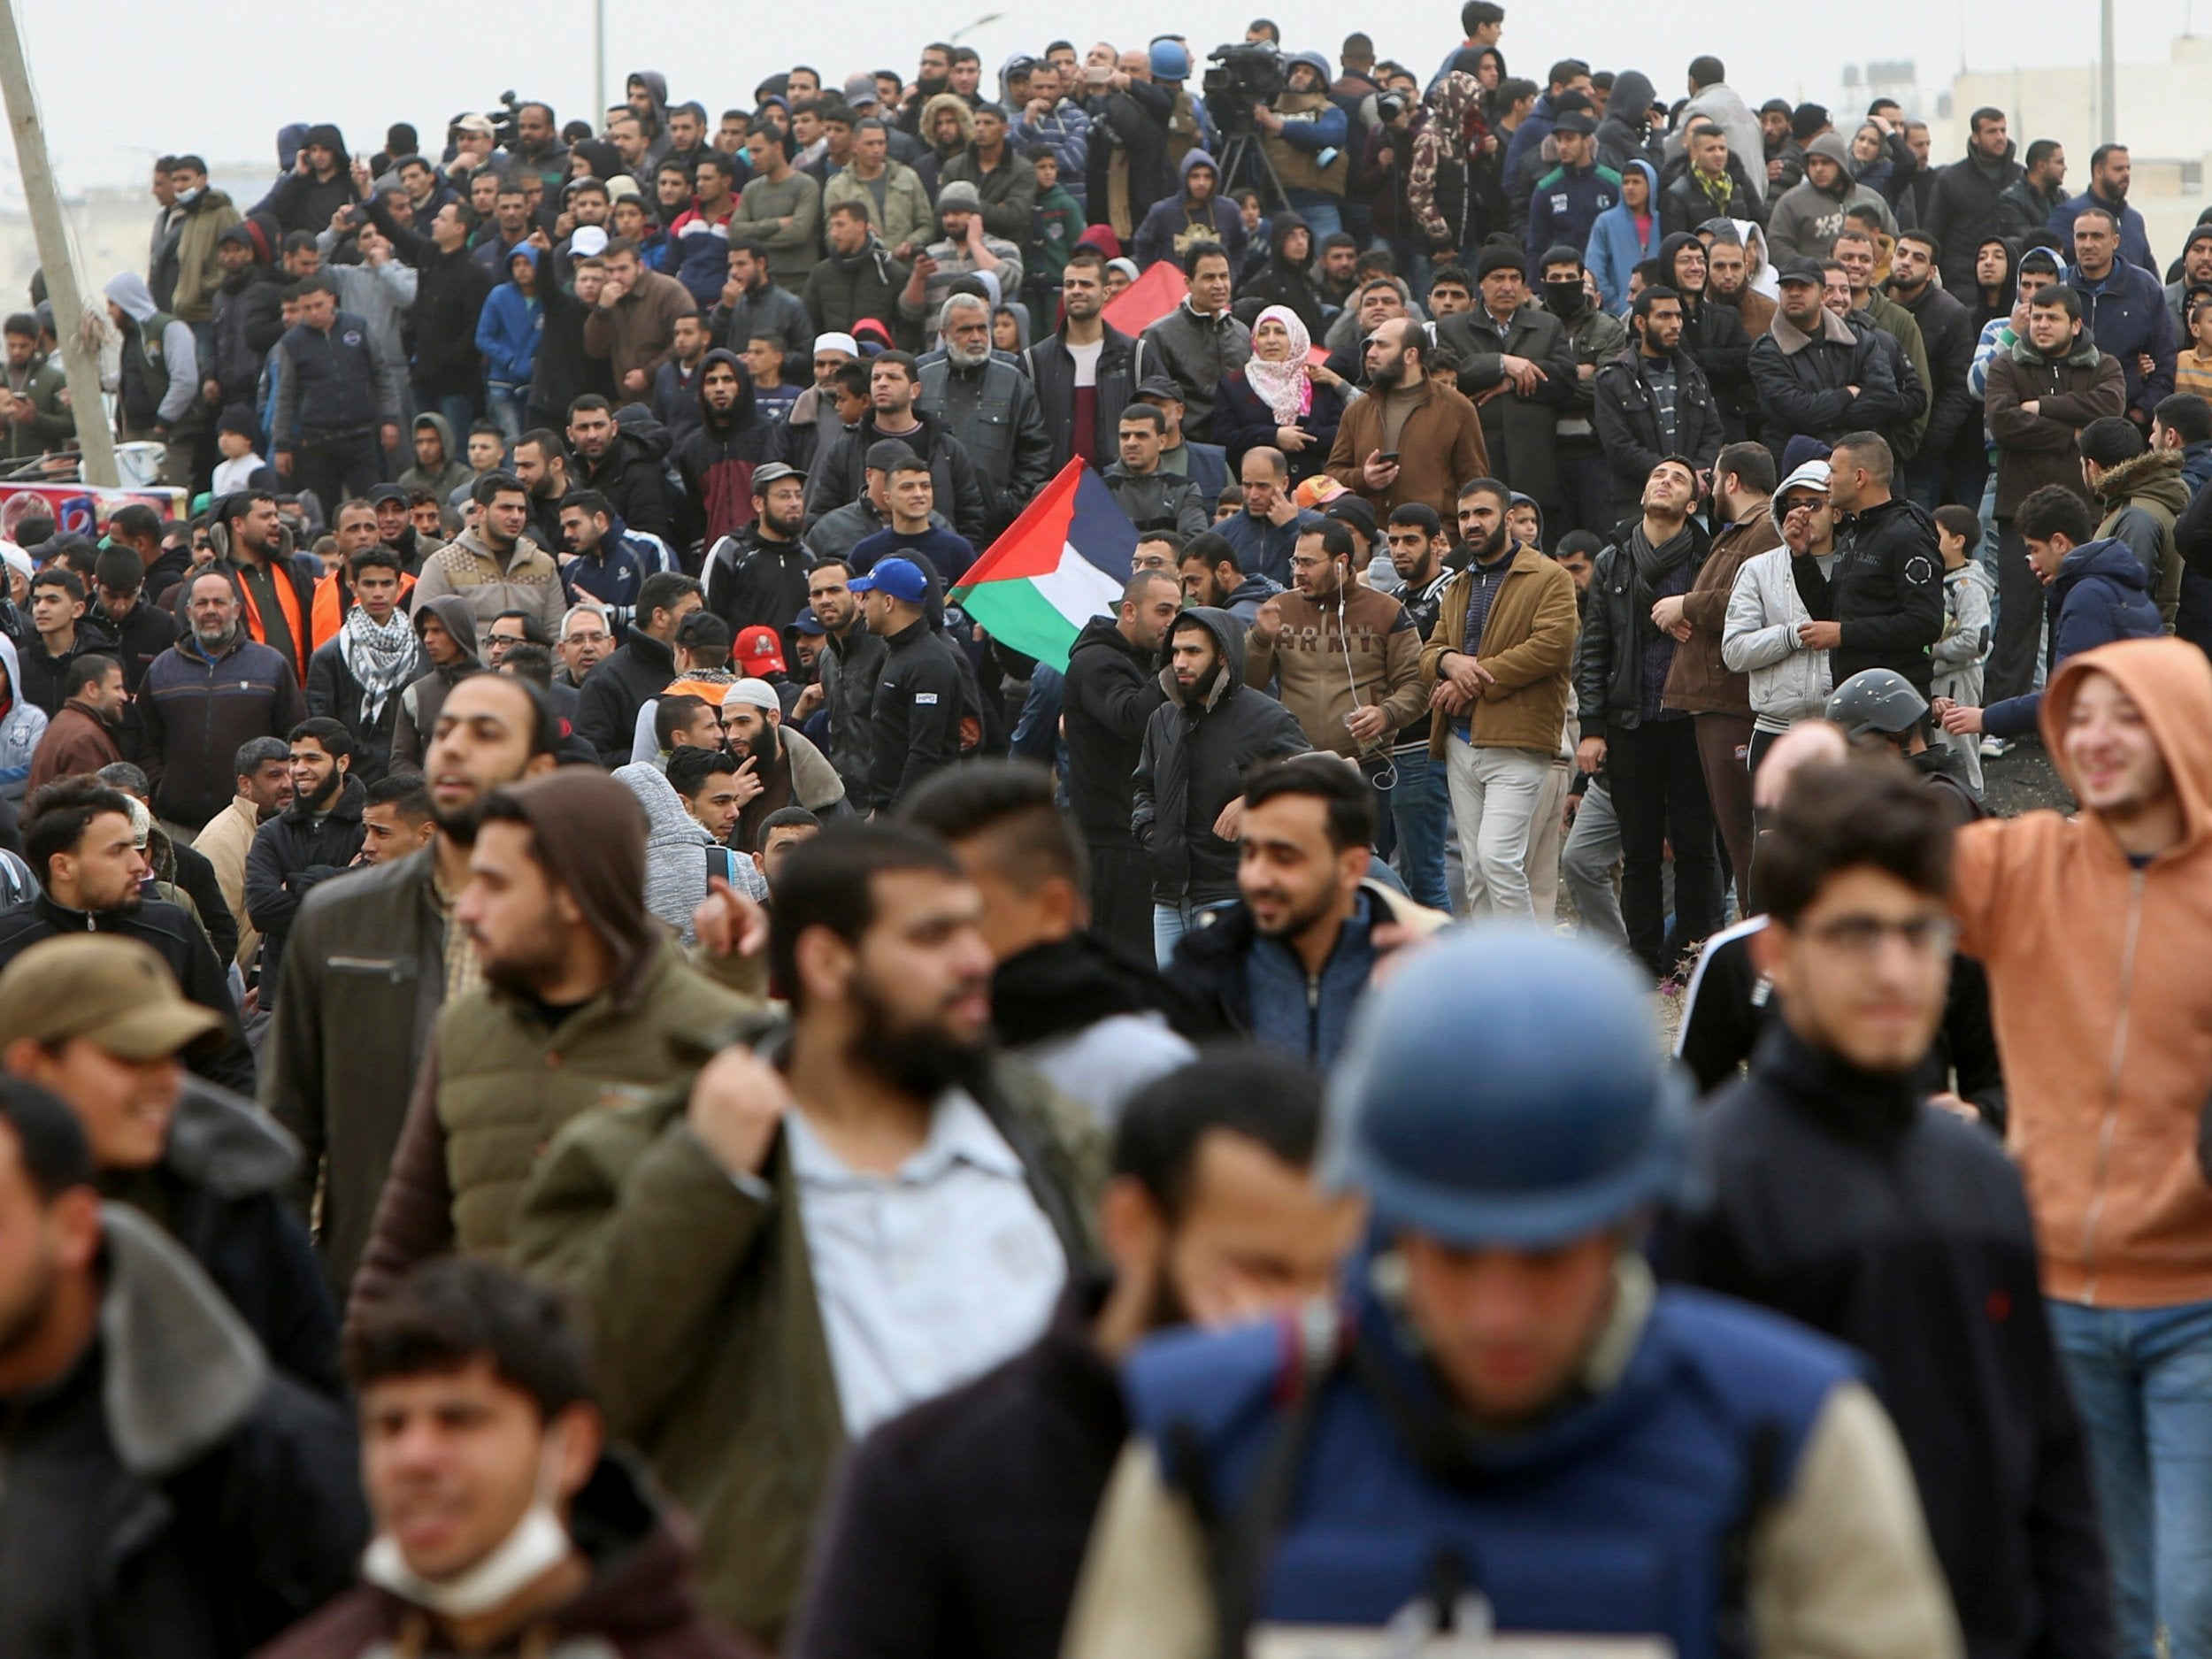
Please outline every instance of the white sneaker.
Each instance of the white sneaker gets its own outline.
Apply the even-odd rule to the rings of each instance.
[[[1993,735],[1984,735],[1980,741],[1978,752],[1983,758],[1996,758],[2008,753],[2013,746],[2010,741]]]

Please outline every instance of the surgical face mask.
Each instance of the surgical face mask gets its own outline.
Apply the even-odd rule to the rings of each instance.
[[[180,206],[188,205],[202,195],[204,187],[195,187],[180,190],[174,196],[174,204]]]
[[[396,1539],[380,1532],[364,1555],[362,1572],[365,1580],[433,1613],[449,1618],[476,1618],[502,1608],[569,1556],[573,1545],[554,1507],[556,1479],[565,1435],[549,1435],[531,1506],[511,1532],[479,1563],[452,1579],[433,1580],[416,1574],[406,1563]]]

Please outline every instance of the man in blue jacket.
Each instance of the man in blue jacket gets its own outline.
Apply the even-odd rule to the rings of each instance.
[[[1779,1316],[1699,1292],[1655,1286],[1640,1245],[1642,1218],[1681,1193],[1684,1094],[1648,1039],[1644,988],[1599,947],[1527,929],[1448,938],[1380,989],[1333,1080],[1318,1171],[1325,1185],[1369,1195],[1371,1244],[1345,1270],[1339,1311],[1164,1336],[1139,1348],[1123,1375],[1134,1435],[1108,1486],[1063,1650],[1071,1659],[1242,1652],[1256,1630],[1294,1650],[1302,1625],[1361,1629],[1384,1651],[1401,1630],[1610,1635],[1621,1647],[1687,1653],[1818,1648],[1842,1657],[1956,1655],[1963,1647],[1897,1436],[1848,1350]],[[1480,982],[1481,1017],[1466,1017],[1465,986]]]
[[[312,490],[328,515],[346,493],[362,494],[385,480],[385,451],[398,445],[401,411],[389,402],[393,385],[365,319],[338,310],[336,285],[325,277],[303,279],[294,289],[299,321],[279,340],[274,411],[271,422],[277,470],[297,489]]]
[[[2111,214],[2118,228],[2120,257],[2156,275],[2160,269],[2150,250],[2143,217],[2125,202],[2131,178],[2131,160],[2127,146],[2109,143],[2100,146],[2093,154],[2091,163],[2092,182],[2090,189],[2079,196],[2064,200],[2053,213],[2047,227],[2064,246],[2071,244],[2075,218],[2086,208],[2098,207]]]
[[[2063,485],[2039,488],[2023,502],[2015,524],[2037,577],[2049,591],[2048,669],[2053,674],[2069,657],[2118,640],[2157,638],[2164,632],[2160,610],[2148,593],[2148,575],[2137,554],[2117,536],[2090,541],[2093,524],[2087,504]],[[2039,689],[1978,709],[1938,699],[1932,706],[1949,733],[1985,733],[2009,740],[2036,733],[2042,693]]]
[[[2081,294],[2089,337],[2120,363],[2125,380],[2127,415],[2147,435],[2160,401],[2174,390],[2178,337],[2163,288],[2156,274],[2125,258],[2123,223],[2107,205],[2085,205],[2074,217],[2071,234],[2076,262],[2062,273],[2061,281]]]

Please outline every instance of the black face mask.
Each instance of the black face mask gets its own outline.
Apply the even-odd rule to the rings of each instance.
[[[1544,308],[1562,319],[1571,319],[1579,315],[1586,306],[1586,292],[1581,281],[1548,281],[1542,284]]]

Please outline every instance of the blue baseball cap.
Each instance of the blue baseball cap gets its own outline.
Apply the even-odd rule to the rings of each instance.
[[[856,593],[881,590],[905,603],[921,603],[931,588],[929,578],[918,565],[907,559],[896,557],[881,559],[865,574],[853,578],[849,584],[849,590]]]
[[[810,604],[799,611],[792,625],[795,632],[800,634],[814,637],[822,637],[827,633]]]

